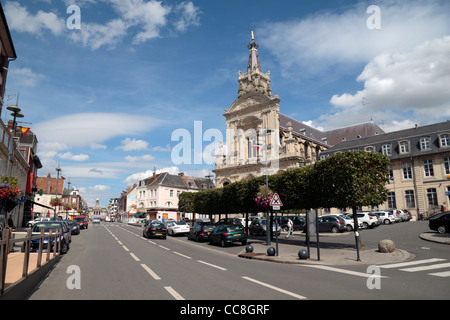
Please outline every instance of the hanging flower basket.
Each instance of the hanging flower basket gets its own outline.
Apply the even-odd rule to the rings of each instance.
[[[8,176],[4,176],[0,178],[0,198],[3,199],[13,199],[17,197],[20,193],[21,191],[17,184],[17,178],[9,178]]]
[[[273,196],[273,192],[270,190],[266,190],[268,189],[264,186],[262,186],[261,185],[260,190],[257,194],[256,198],[254,199],[258,206],[259,207],[262,209],[267,209],[270,205]]]
[[[60,198],[52,198],[50,202],[50,205],[55,207],[58,206],[62,206],[63,204]]]

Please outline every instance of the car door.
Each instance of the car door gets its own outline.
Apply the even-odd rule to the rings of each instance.
[[[219,242],[221,241],[221,237],[224,227],[223,225],[220,225],[216,227],[211,234],[211,238],[212,242]]]

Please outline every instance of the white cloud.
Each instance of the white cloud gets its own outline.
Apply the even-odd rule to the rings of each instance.
[[[128,176],[123,182],[130,186],[139,181],[152,176],[154,171],[152,170],[145,170],[147,171],[135,173]],[[174,166],[170,167],[166,167],[161,169],[157,169],[156,172],[157,173],[167,172],[171,174],[178,174],[180,171],[178,167]]]
[[[405,122],[409,125],[413,123],[427,123],[443,121],[450,117],[450,91],[448,87],[450,80],[450,62],[449,58],[450,46],[450,36],[428,41],[407,53],[382,54],[372,59],[365,67],[362,73],[358,76],[357,80],[364,83],[364,89],[354,94],[345,93],[340,95],[334,95],[330,101],[338,111],[335,115],[352,115],[349,119],[353,120],[356,113],[366,116],[366,122],[368,115],[377,114],[377,117],[389,116],[389,118],[382,118],[389,127],[397,128],[400,122],[405,124],[404,119],[406,113],[415,118]],[[386,110],[391,110],[392,114],[388,115]],[[328,121],[334,121],[331,116]]]
[[[201,13],[198,7],[197,7],[191,2],[183,2],[176,6],[175,11],[180,13],[180,18],[174,24],[176,29],[183,32],[187,30],[190,25],[197,26],[201,23],[199,22],[200,18],[199,17]]]
[[[39,82],[40,81],[46,77],[42,74],[34,73],[31,69],[27,68],[14,68],[10,71],[9,76],[10,76],[10,80],[13,84],[13,86],[18,87],[32,87],[36,86]]]
[[[151,161],[155,159],[155,157],[150,155],[144,155],[142,156],[126,156],[125,159],[130,162],[136,162]]]
[[[117,149],[121,149],[125,151],[142,150],[146,150],[148,146],[148,142],[141,140],[126,138],[121,143],[122,145],[118,147],[117,148]]]
[[[85,161],[89,159],[89,156],[85,154],[74,155],[70,152],[67,152],[63,154],[58,154],[59,158],[68,160],[79,161]]]
[[[322,73],[329,75],[335,72],[341,72],[350,66],[358,65],[366,63],[375,56],[385,53],[396,51],[408,51],[427,40],[441,37],[447,34],[450,27],[450,21],[447,16],[450,9],[448,2],[426,1],[381,1],[375,3],[380,7],[381,29],[373,30],[367,28],[366,22],[370,15],[365,12],[369,3],[359,3],[342,12],[334,11],[329,11],[317,13],[300,20],[293,20],[281,22],[267,22],[256,30],[261,42],[278,60],[285,75],[294,76]]]
[[[40,10],[34,15],[29,12],[26,7],[21,6],[18,2],[6,2],[4,6],[5,14],[8,20],[9,29],[21,32],[25,32],[41,36],[44,30],[48,30],[56,35],[60,35],[66,27],[64,19],[60,18],[53,12],[45,12]]]
[[[63,145],[73,147],[82,147],[100,144],[105,141],[114,137],[133,134],[140,135],[155,128],[160,125],[163,121],[148,116],[124,114],[120,113],[79,113],[75,114],[71,114],[40,122],[33,125],[33,130],[39,138],[40,143],[47,143],[48,148],[50,143],[55,143],[54,146],[59,146]]]

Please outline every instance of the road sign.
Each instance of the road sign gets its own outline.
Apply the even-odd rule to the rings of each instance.
[[[273,210],[281,210],[281,206],[277,205],[279,206],[272,206]]]
[[[270,203],[271,206],[281,206],[283,205],[279,196],[277,193],[275,193],[272,198],[271,202]]]

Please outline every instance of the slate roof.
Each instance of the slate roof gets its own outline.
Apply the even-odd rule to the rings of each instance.
[[[322,139],[326,139],[326,144],[332,146],[338,144],[344,140],[354,139],[358,137],[363,137],[372,136],[385,133],[379,126],[372,122],[368,122],[335,129],[326,131],[322,131],[307,125],[286,115],[279,113],[279,123],[280,127],[287,129],[287,123],[291,122],[293,129],[295,133],[302,135],[323,143]]]
[[[165,173],[160,173],[146,179],[146,186],[164,186],[177,188],[192,189],[207,189],[208,185],[209,184],[214,187],[214,182],[206,178],[201,178],[186,176],[183,174],[174,175],[164,172]]]
[[[401,130],[363,138],[344,141],[322,152],[321,155],[332,154],[339,151],[358,150],[364,149],[365,147],[372,146],[374,147],[376,152],[382,152],[382,146],[386,144],[391,144],[392,148],[391,147],[392,152],[389,158],[392,159],[429,154],[441,152],[444,147],[448,151],[450,151],[450,146],[440,147],[439,135],[443,133],[450,134],[450,121],[444,122]],[[429,137],[431,144],[429,149],[425,150],[421,150],[420,145],[420,139],[424,137]],[[409,141],[409,153],[400,153],[398,142],[401,141]]]

